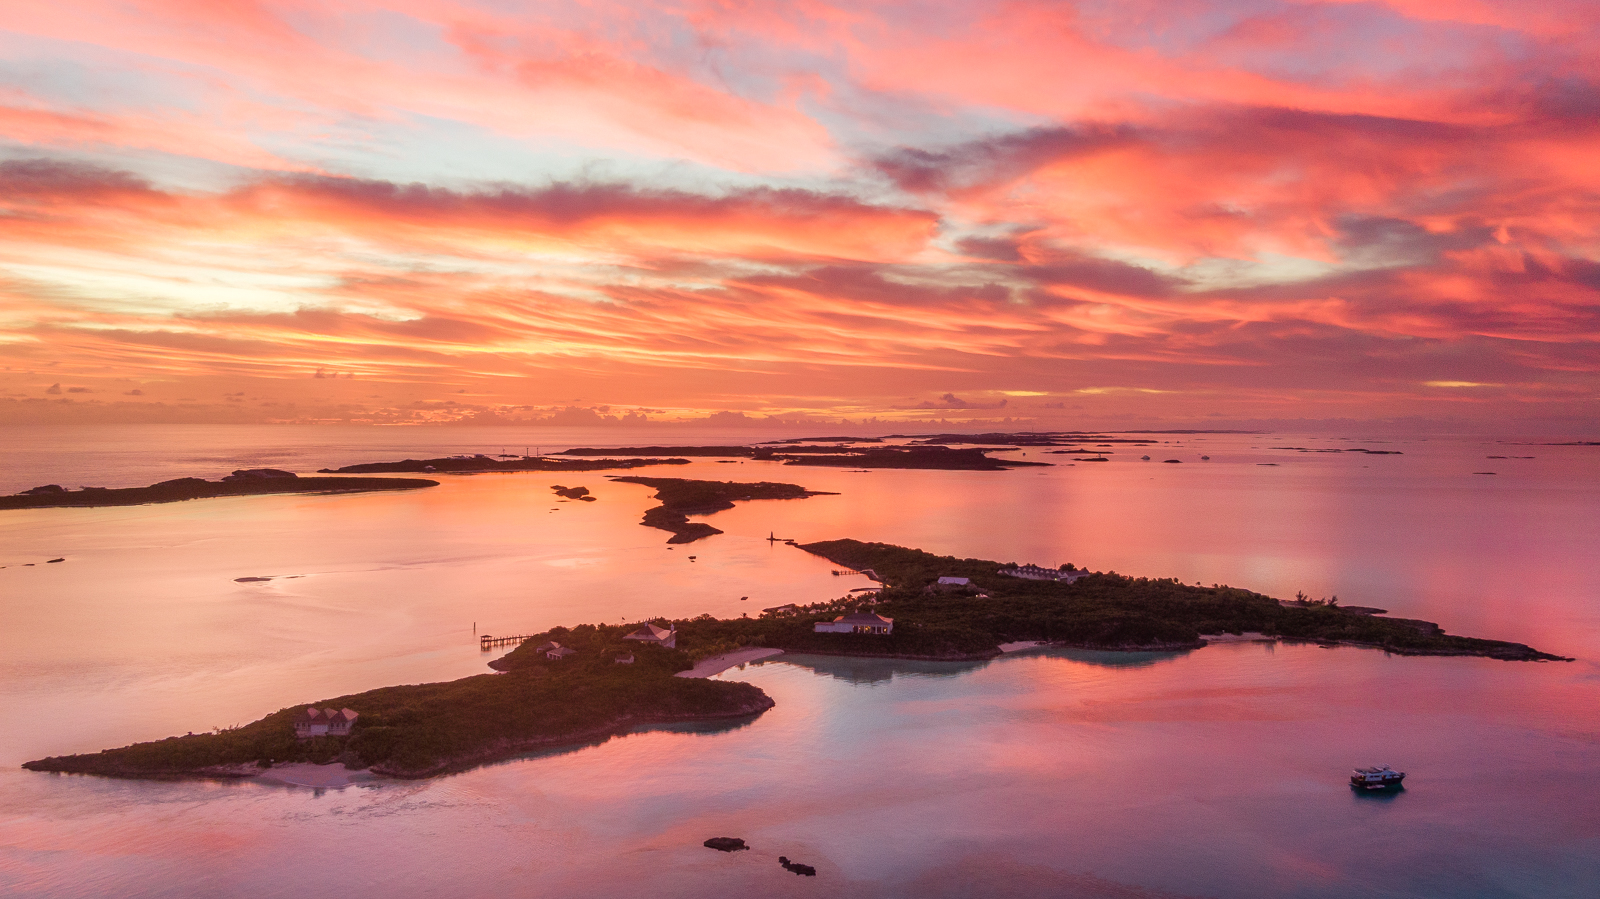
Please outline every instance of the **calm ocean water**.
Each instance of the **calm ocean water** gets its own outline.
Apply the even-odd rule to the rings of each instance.
[[[1270,435],[1169,436],[1148,464],[1119,446],[1103,465],[1029,452],[1057,467],[1003,472],[846,471],[701,461],[662,475],[794,482],[841,495],[743,504],[710,520],[727,533],[676,551],[638,521],[651,491],[590,476],[478,475],[407,495],[241,498],[147,507],[0,513],[0,870],[4,896],[451,896],[492,891],[511,896],[1022,896],[1589,897],[1600,880],[1600,449],[1471,440],[1373,441]],[[1232,584],[1286,597],[1298,590],[1440,622],[1449,632],[1514,640],[1579,659],[1566,665],[1391,657],[1375,651],[1241,643],[1161,656],[1039,650],[972,666],[790,656],[723,675],[759,684],[777,708],[739,727],[653,730],[429,780],[320,791],[245,783],[116,781],[21,772],[21,761],[240,723],[289,705],[388,684],[448,679],[486,671],[472,634],[661,615],[729,614],[843,593],[827,562],[762,540],[771,531],[788,538],[884,540],[946,553]],[[405,456],[647,442],[743,442],[790,434],[451,429],[224,428],[14,429],[0,435],[0,492],[49,483],[122,486],[262,464],[299,470]],[[1389,798],[1353,796],[1343,782],[1350,766],[1379,761],[1409,771],[1407,791]],[[699,845],[712,835],[743,836],[755,851],[723,856]],[[590,486],[597,503],[554,503],[554,482]],[[1399,449],[1404,455],[1296,452],[1282,447]],[[815,880],[784,873],[778,854],[817,866]]]

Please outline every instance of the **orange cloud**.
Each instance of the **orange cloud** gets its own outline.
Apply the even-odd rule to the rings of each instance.
[[[0,20],[0,38],[29,77],[0,76],[0,357],[0,421],[50,414],[114,417],[145,406],[173,415],[208,396],[235,417],[410,420],[564,409],[572,399],[703,412],[732,407],[777,414],[1003,411],[1017,416],[1416,415],[1436,408],[1490,417],[1537,409],[1592,420],[1600,367],[1600,178],[1591,162],[1600,127],[1600,17],[1584,2],[1520,12],[1476,0],[1393,0],[1387,3],[843,4],[820,2],[551,3],[519,8],[432,0],[16,2]]]

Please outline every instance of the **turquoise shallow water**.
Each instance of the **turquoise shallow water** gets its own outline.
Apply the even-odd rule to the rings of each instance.
[[[669,552],[662,533],[635,526],[649,491],[586,478],[599,503],[555,504],[542,475],[464,477],[423,493],[400,496],[250,498],[132,509],[38,511],[0,522],[0,893],[27,896],[451,896],[489,890],[509,895],[1166,896],[1591,896],[1600,880],[1600,599],[1593,581],[1600,524],[1594,449],[1538,448],[1522,469],[1475,477],[1501,445],[1429,441],[1392,458],[1273,451],[1308,441],[1216,436],[1204,444],[1211,463],[1152,467],[1114,453],[1112,464],[1001,473],[831,471],[699,462],[678,476],[787,480],[842,494],[799,502],[746,504],[710,519],[727,534]],[[1166,656],[1036,650],[973,666],[789,656],[723,675],[762,685],[778,707],[735,727],[655,730],[422,782],[389,782],[323,791],[252,784],[123,782],[20,772],[21,760],[232,724],[290,704],[389,683],[450,678],[485,670],[470,633],[662,614],[719,613],[842,593],[826,562],[760,540],[773,528],[788,537],[882,539],[953,553],[1236,584],[1286,596],[1298,589],[1439,621],[1453,632],[1518,640],[1580,659],[1567,665],[1392,657],[1373,651],[1243,643]],[[1379,761],[1409,771],[1408,789],[1390,798],[1355,796],[1342,784],[1350,766]],[[131,478],[167,464],[156,445],[126,455]],[[745,837],[754,850],[725,856],[698,845],[715,834]],[[230,431],[215,438],[217,458],[261,436]],[[784,873],[778,854],[818,867],[815,880]],[[248,574],[300,577],[237,585]]]

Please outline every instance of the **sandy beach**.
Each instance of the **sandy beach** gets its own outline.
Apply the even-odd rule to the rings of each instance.
[[[1201,639],[1209,643],[1232,643],[1265,641],[1276,642],[1278,638],[1267,636],[1259,632],[1248,632],[1239,634],[1201,635]]]
[[[750,648],[705,659],[696,664],[691,670],[676,673],[675,677],[706,678],[746,663],[782,654],[784,650],[771,648]]]
[[[354,784],[379,780],[380,776],[364,771],[354,771],[339,763],[320,765],[308,763],[283,763],[262,771],[253,778],[261,782],[319,788],[342,788]]]

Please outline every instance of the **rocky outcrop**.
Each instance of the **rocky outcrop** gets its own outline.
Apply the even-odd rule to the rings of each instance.
[[[790,861],[787,857],[779,856],[780,865],[787,870],[797,875],[804,876],[815,876],[816,872],[815,867]]]

